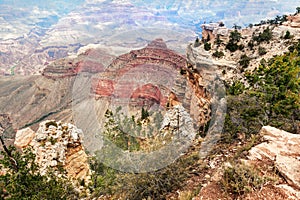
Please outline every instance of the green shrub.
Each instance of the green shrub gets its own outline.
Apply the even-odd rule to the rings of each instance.
[[[290,52],[298,51],[296,52],[298,52],[298,56],[300,56],[300,40],[297,41],[299,42],[295,43],[288,48]]]
[[[141,116],[141,120],[145,120],[146,119],[150,116],[148,110],[147,110],[142,107]]]
[[[211,49],[211,44],[207,42],[204,44],[204,48],[207,52],[208,51]]]
[[[291,33],[287,30],[283,38],[286,39],[291,39],[292,37]]]
[[[261,56],[266,54],[267,52],[266,48],[259,46],[258,51],[259,55],[261,55]]]
[[[194,167],[197,166],[196,161],[199,159],[198,152],[194,154],[189,154],[180,158],[170,165],[160,170],[153,172],[144,173],[138,174],[128,174],[122,178],[124,178],[122,182],[127,183],[123,188],[126,192],[126,199],[136,200],[145,199],[166,199],[167,195],[171,192],[175,191],[179,188],[183,187],[193,171]]]
[[[238,43],[242,37],[241,35],[242,34],[237,31],[237,30],[233,30],[235,31],[230,32],[230,36],[229,37],[231,42],[236,43]]]
[[[250,192],[257,190],[259,190],[268,180],[268,178],[264,177],[263,177],[252,167],[241,164],[237,164],[227,168],[224,171],[222,182],[222,185],[226,192],[229,193],[241,195]]]
[[[187,179],[189,179],[195,168],[199,168],[197,162],[199,159],[198,152],[191,152],[181,157],[168,166],[159,170],[152,172],[133,174],[135,173],[124,173],[110,168],[100,163],[95,159],[91,160],[91,168],[94,172],[92,178],[93,182],[90,186],[90,190],[92,191],[92,197],[96,198],[102,196],[108,197],[111,199],[129,199],[133,200],[146,199],[166,199],[168,194],[175,191],[185,185]]]
[[[227,49],[232,52],[234,52],[239,49],[243,49],[245,47],[242,45],[238,45],[238,43],[242,37],[240,33],[236,30],[235,30],[231,32],[229,38],[230,38],[229,41],[226,45],[226,49]]]
[[[227,92],[228,94],[233,95],[237,95],[242,94],[245,89],[245,87],[243,83],[239,81],[235,81],[228,87]]]
[[[118,184],[120,184],[118,177],[121,173],[116,170],[106,166],[102,163],[101,163],[95,158],[91,158],[90,161],[90,167],[93,172],[92,177],[92,182],[90,185],[90,190],[92,193],[92,197],[98,197],[102,195],[111,195],[115,193],[118,193],[120,188],[119,188]]]
[[[253,40],[250,40],[248,43],[248,47],[252,50],[253,50],[253,48],[255,45]]]
[[[271,35],[273,34],[271,29],[268,27],[264,30],[262,31],[264,32],[259,33],[258,36],[255,35],[251,38],[255,41],[259,43],[263,42],[267,42],[271,40],[273,36]]]
[[[257,134],[261,127],[265,125],[273,126],[293,133],[298,133],[297,124],[300,123],[300,75],[300,67],[299,69],[300,57],[296,50],[292,53],[287,53],[280,56],[276,56],[268,61],[262,60],[260,67],[251,72],[245,73],[249,87],[245,87],[238,82],[235,82],[227,86],[227,115],[225,121],[224,127],[223,142],[233,142],[238,133],[244,133],[248,137],[253,134]]]
[[[102,135],[108,139],[108,140],[113,142],[115,145],[124,150],[134,151],[138,151],[140,149],[140,145],[135,136],[140,136],[141,132],[142,128],[141,123],[136,122],[135,118],[133,117],[130,118],[120,113],[121,109],[119,107],[114,115],[113,112],[109,110],[106,111],[105,116],[106,118],[104,127],[105,129]]]
[[[234,52],[238,50],[239,49],[239,45],[238,44],[231,41],[229,41],[226,45],[226,50],[227,48],[230,52]]]
[[[249,66],[250,62],[251,59],[245,54],[243,54],[240,58],[240,59],[239,63],[242,68],[247,68]]]
[[[215,43],[217,46],[218,47],[222,44],[223,40],[220,39],[220,35],[218,33],[215,41]]]
[[[211,55],[214,57],[220,58],[224,56],[224,53],[221,51],[216,51]]]
[[[198,37],[197,37],[194,43],[194,47],[199,47],[201,44]]]
[[[238,45],[238,49],[241,50],[245,49],[244,48],[244,46],[245,45],[242,44]]]

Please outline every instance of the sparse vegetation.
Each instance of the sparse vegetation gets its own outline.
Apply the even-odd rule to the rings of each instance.
[[[223,42],[224,41],[220,39],[220,35],[218,33],[215,41],[215,45],[216,43],[217,47],[221,47],[220,46]]]
[[[262,19],[260,23],[254,25],[256,26],[265,25],[265,24],[276,25],[280,25],[284,22],[287,21],[287,15],[283,15],[281,16],[277,15],[274,19],[263,20]]]
[[[236,161],[245,156],[244,152],[248,151],[262,139],[257,134],[262,126],[269,125],[294,133],[299,133],[300,115],[300,40],[289,47],[289,52],[267,60],[268,44],[263,44],[272,41],[272,26],[267,27],[261,32],[254,33],[252,37],[243,37],[239,31],[241,27],[235,24],[231,33],[227,44],[217,35],[215,42],[211,43],[206,41],[200,42],[198,36],[191,46],[198,47],[203,44],[205,51],[213,50],[212,57],[221,58],[230,54],[234,61],[238,60],[239,68],[235,69],[234,63],[222,71],[226,78],[241,69],[241,76],[237,76],[239,80],[233,79],[225,83],[227,88],[227,112],[221,141],[222,145],[234,145],[239,141],[239,146],[233,152],[228,151],[225,159],[232,159],[230,166],[225,168],[219,185],[230,195],[234,197],[258,190],[271,180],[268,176],[262,174],[259,170]],[[192,178],[197,177],[198,182],[204,166],[199,166],[198,146],[194,145],[184,154],[168,166],[157,171],[137,174],[121,172],[107,166],[94,158],[90,158],[90,166],[93,172],[92,181],[88,186],[91,193],[91,198],[124,199],[138,200],[143,199],[168,199],[169,194],[179,192]],[[34,163],[34,156],[30,150],[26,150],[24,154],[12,148],[9,150],[18,164],[17,168],[12,162],[11,156],[4,153],[4,159],[0,161],[0,170],[4,169],[8,172],[0,176],[0,199],[77,199],[78,195],[67,179],[55,177],[51,170],[45,175],[41,175],[38,170],[38,166]],[[162,115],[158,115],[157,121],[153,120],[153,112],[143,107],[137,116],[126,117],[119,108],[115,111],[107,110],[105,116],[105,124],[102,136],[124,151],[131,152],[142,151],[146,152],[156,150],[167,143],[173,135],[167,133],[166,136],[162,136],[157,122],[162,122]],[[191,199],[199,193],[202,183],[196,188],[190,188],[182,193],[181,199]],[[277,16],[272,20],[262,21],[261,24],[277,25],[286,20],[286,16]],[[252,60],[258,58],[257,52],[260,56],[267,54],[253,71],[246,71]],[[189,63],[188,68],[180,68],[180,74],[190,74],[194,67]],[[287,31],[281,39],[290,39],[294,37]],[[48,122],[45,127],[57,126],[56,122]],[[55,144],[57,140],[50,137],[51,144]],[[85,186],[85,181],[81,180],[80,185]],[[225,63],[225,58],[216,62]],[[300,7],[297,7],[297,13],[300,13]],[[153,135],[148,135],[150,129]],[[292,40],[284,42],[290,44]],[[250,29],[254,25],[249,24]],[[234,54],[238,50],[243,51]],[[247,50],[251,49],[252,54]]]
[[[31,149],[25,149],[23,153],[18,151],[13,147],[9,147],[8,151],[10,152],[10,155],[2,151],[1,153],[3,157],[0,161],[0,171],[5,171],[5,174],[0,175],[0,199],[50,199],[48,200],[56,199],[77,199],[78,195],[75,191],[71,183],[65,178],[60,178],[55,175],[50,168],[49,171],[46,175],[41,175],[39,171],[39,166],[35,162],[35,155],[33,154]]]
[[[242,94],[245,89],[245,88],[244,84],[240,81],[235,81],[229,86],[231,87],[228,87],[227,93],[231,95],[237,95]]]
[[[236,28],[235,30],[231,32],[229,38],[230,38],[228,44],[227,42],[226,49],[227,49],[232,52],[234,52],[240,48],[240,45],[239,47],[238,43],[241,39],[241,33],[238,32]]]
[[[272,37],[272,31],[269,26],[268,28],[267,26],[267,28],[263,30],[264,31],[258,34],[259,35],[255,35],[251,38],[258,43],[267,42],[268,42],[272,39],[273,35]]]
[[[220,58],[224,56],[224,53],[221,51],[216,51],[211,55],[218,58]]]
[[[242,37],[241,34],[242,33],[240,33],[236,30],[235,30],[231,32],[229,38],[230,38],[230,42],[231,41],[234,43],[238,43]]]
[[[252,40],[251,40],[248,42],[248,47],[252,50],[254,49],[252,48],[256,45],[254,45],[254,41]]]
[[[245,87],[243,83],[239,81],[231,84],[227,86],[228,90],[227,105],[227,115],[225,121],[223,140],[225,142],[233,142],[237,137],[238,133],[244,133],[248,137],[258,132],[262,126],[269,125],[294,133],[298,131],[297,125],[300,121],[300,95],[299,97],[300,89],[300,70],[299,65],[300,61],[300,57],[295,47],[293,52],[278,56],[276,56],[268,61],[262,61],[260,67],[252,72],[246,72],[247,82],[249,83],[249,87]]]
[[[254,168],[243,164],[235,164],[230,167],[228,167],[225,169],[222,181],[222,185],[226,192],[229,193],[241,195],[246,193],[251,192],[254,190],[259,190],[269,179],[268,177],[264,177],[259,174]]]
[[[121,109],[119,107],[114,115],[112,111],[108,110],[107,110],[105,114],[106,119],[105,126],[105,130],[103,133],[104,136],[108,138],[108,140],[112,141],[120,148],[124,150],[134,151],[138,151],[140,149],[140,145],[135,136],[135,135],[140,133],[138,132],[142,131],[142,128],[141,123],[136,122],[134,117],[130,118],[126,116],[124,116],[120,113]]]
[[[226,50],[227,49],[232,52],[233,52],[237,51],[239,47],[237,43],[229,42],[228,42],[226,46]]]
[[[107,196],[113,199],[116,198],[137,200],[142,199],[165,199],[168,194],[185,185],[185,181],[190,177],[194,169],[199,167],[197,163],[198,157],[198,152],[191,152],[183,156],[170,165],[164,168],[157,171],[152,172],[135,174],[133,173],[123,173],[108,167],[100,163],[96,160],[91,160],[91,167],[94,172],[93,178],[93,182],[90,186],[92,193],[92,197],[98,197],[102,195]]]

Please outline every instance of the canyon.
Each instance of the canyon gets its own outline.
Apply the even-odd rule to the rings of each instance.
[[[125,107],[129,106],[133,113],[139,111],[143,108],[166,111],[167,107],[180,104],[190,113],[195,125],[198,129],[206,124],[210,117],[210,108],[211,96],[204,86],[202,75],[198,72],[187,67],[187,61],[185,57],[178,54],[168,48],[162,39],[157,39],[152,42],[145,48],[115,57],[104,52],[100,49],[90,49],[74,58],[64,58],[56,61],[50,64],[43,70],[42,75],[38,75],[12,78],[8,77],[1,79],[1,113],[9,116],[14,130],[30,127],[36,131],[39,123],[44,120],[49,119],[62,120],[66,122],[78,121],[75,113],[78,111],[83,118],[90,113],[85,108],[86,101],[92,100],[95,105],[101,108],[97,116],[99,117],[98,121],[104,118],[105,111],[112,107],[124,106]],[[77,83],[81,75],[86,76],[89,84],[87,85],[80,85],[77,89]],[[87,124],[92,127],[99,122],[94,122],[91,124]],[[23,104],[17,99],[22,99]],[[186,71],[182,75],[180,71]],[[83,124],[87,120],[82,120]],[[86,129],[79,126],[79,128]]]
[[[252,105],[250,100],[243,104],[243,94],[234,96],[228,89],[238,80],[248,89],[246,73],[252,73],[263,60],[268,60],[276,55],[287,53],[290,46],[299,40],[299,14],[289,16],[287,22],[273,26],[265,24],[238,30],[242,36],[238,43],[244,47],[233,53],[224,46],[229,40],[230,29],[221,37],[222,41],[220,45],[215,44],[216,32],[204,31],[204,36],[210,34],[211,41],[182,45],[193,37],[193,31],[182,32],[168,23],[168,18],[144,8],[139,13],[134,5],[127,3],[116,5],[116,1],[108,2],[90,12],[90,6],[100,4],[91,0],[80,9],[72,12],[39,37],[39,31],[31,32],[24,47],[24,38],[0,40],[1,48],[0,61],[6,66],[1,68],[0,91],[0,132],[7,145],[13,144],[20,149],[32,147],[42,174],[46,173],[46,167],[58,168],[63,166],[67,176],[88,194],[92,190],[84,188],[84,184],[90,182],[93,175],[101,179],[112,181],[104,172],[106,164],[113,169],[123,171],[116,176],[138,176],[142,171],[141,176],[153,175],[157,177],[175,163],[172,173],[187,164],[183,187],[165,192],[169,199],[180,199],[191,195],[193,199],[299,199],[299,148],[300,140],[298,135],[269,126],[262,121],[255,132],[248,133],[252,125],[252,121],[244,125],[242,120],[238,119],[239,107],[248,109],[241,118],[250,119],[257,108]],[[245,176],[252,175],[257,171],[260,177],[269,177],[268,181],[258,187],[246,188],[238,194],[226,191],[226,171],[235,170],[235,166],[249,168]],[[250,48],[248,44],[253,35],[265,30],[270,26],[273,38],[268,42],[257,43],[257,47]],[[112,134],[112,138],[119,142],[117,133],[122,133],[125,139],[126,149],[116,153],[113,143],[107,143],[104,136],[107,132]],[[92,156],[98,156],[108,160],[97,173],[90,169],[89,162]],[[165,154],[160,154],[152,160],[145,160],[151,150],[166,145],[166,149],[162,148]],[[242,68],[239,62],[243,54],[250,55],[249,66]],[[135,126],[138,124],[139,135],[129,132],[125,125]],[[296,130],[300,130],[299,118],[295,109],[293,121]],[[126,122],[124,126],[115,126],[120,115],[125,115]],[[171,175],[162,174],[164,178],[158,183],[167,183]],[[139,141],[140,152],[129,149]],[[149,123],[156,127],[150,127],[151,134],[143,130]],[[217,51],[224,52],[223,56],[217,57],[212,54]],[[267,49],[264,55],[260,55],[258,47]],[[288,30],[292,36],[288,39],[283,39]],[[99,198],[110,198],[112,194],[103,194]],[[114,5],[111,10],[102,9],[108,5]],[[204,45],[211,42],[211,49],[207,50]],[[148,23],[155,27],[141,29]],[[137,191],[139,186],[145,186],[139,182],[134,187]],[[95,37],[98,33],[101,40],[95,42]],[[161,24],[166,24],[166,31],[161,28]],[[106,158],[105,150],[112,151]],[[104,187],[110,188],[114,180]],[[135,183],[133,178],[128,185]],[[137,136],[133,141],[130,136]],[[103,146],[108,148],[100,151]],[[73,27],[71,33],[68,27]],[[131,13],[129,18],[126,12]],[[251,14],[258,13],[253,10]]]

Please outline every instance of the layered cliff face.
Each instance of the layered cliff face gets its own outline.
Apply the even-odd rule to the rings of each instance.
[[[76,57],[68,57],[61,59],[55,61],[46,66],[42,73],[43,76],[48,78],[55,79],[59,78],[62,79],[66,77],[70,77],[75,76],[79,73],[87,72],[88,73],[96,73],[103,72],[107,66],[114,58],[115,57],[109,54],[105,51],[101,49],[89,49],[84,52]]]
[[[183,105],[188,111],[198,126],[203,126],[209,120],[210,110],[210,97],[203,84],[203,78],[199,72],[188,69],[186,58],[167,48],[166,44],[161,39],[157,39],[144,48],[139,50],[134,50],[129,53],[117,57],[108,67],[104,73],[100,73],[93,78],[91,91],[95,96],[96,99],[105,99],[119,106],[127,106],[126,104],[139,109],[143,107],[149,109],[156,104],[164,109],[168,106],[173,106],[171,100],[175,100]]]

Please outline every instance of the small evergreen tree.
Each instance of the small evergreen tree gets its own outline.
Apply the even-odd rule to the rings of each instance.
[[[245,54],[243,54],[240,59],[239,64],[243,67],[241,68],[245,68],[249,66],[250,62],[251,59]]]
[[[287,30],[284,36],[284,39],[290,39],[291,37],[291,35],[289,31]]]
[[[194,47],[199,47],[200,46],[200,42],[198,37],[197,37],[194,43]]]
[[[204,48],[207,52],[208,51],[211,49],[211,44],[207,42],[207,43],[204,44]]]

